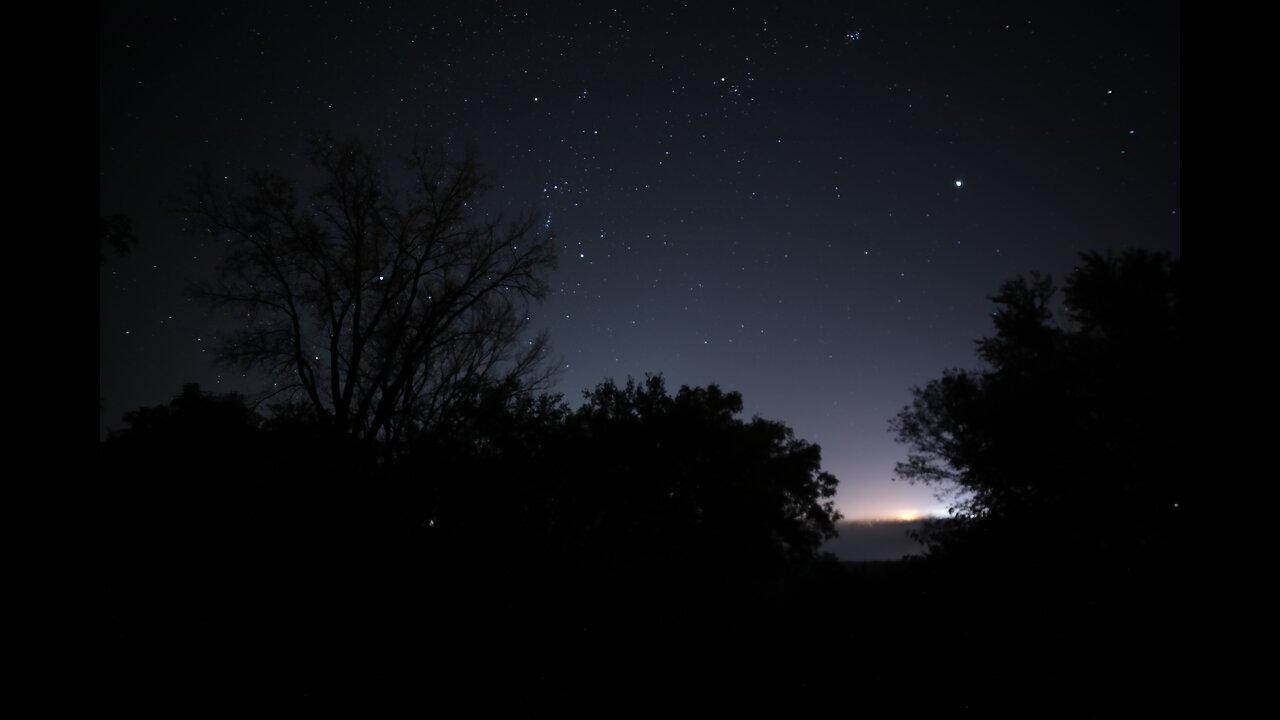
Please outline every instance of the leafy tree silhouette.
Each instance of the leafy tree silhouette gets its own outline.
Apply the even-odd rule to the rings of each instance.
[[[585,403],[569,421],[569,430],[579,447],[590,448],[590,469],[607,469],[611,494],[606,505],[620,517],[606,524],[616,533],[625,527],[640,548],[662,546],[661,532],[690,533],[719,566],[740,552],[756,559],[792,560],[812,557],[823,540],[835,535],[834,523],[839,517],[831,501],[838,481],[820,469],[820,448],[797,438],[786,425],[757,418],[747,422],[734,417],[742,412],[742,395],[712,385],[706,388],[683,387],[672,397],[667,394],[661,376],[649,376],[642,385],[630,379],[622,388],[608,381],[587,394]]]
[[[456,414],[450,425],[419,436],[388,470],[390,498],[375,504],[349,493],[346,470],[327,461],[328,424],[305,403],[275,405],[264,419],[238,395],[217,396],[190,384],[171,403],[128,413],[125,427],[102,443],[101,552],[113,647],[127,647],[143,657],[184,657],[184,665],[147,669],[177,693],[205,692],[208,684],[193,669],[219,677],[213,664],[228,656],[241,673],[232,692],[317,700],[384,686],[388,691],[454,693],[498,677],[520,695],[607,699],[655,671],[688,691],[710,696],[746,678],[787,677],[779,696],[817,670],[839,676],[822,629],[837,606],[828,591],[840,577],[817,549],[835,530],[834,477],[820,470],[820,450],[775,421],[741,419],[742,397],[714,386],[667,392],[661,377],[596,386],[576,410],[557,397],[493,389]]]
[[[262,498],[254,490],[260,449],[257,418],[239,396],[209,396],[191,383],[170,404],[125,413],[126,429],[114,432],[101,444],[100,480],[93,489],[103,583],[111,595],[115,640],[127,646],[152,652],[188,641],[197,647],[227,627],[220,619],[237,615],[229,605],[231,589],[248,582],[232,578],[255,576],[256,559],[267,549],[259,545],[263,507],[247,498]]]
[[[377,527],[381,518],[351,493],[347,472],[327,460],[328,426],[302,406],[278,406],[268,420],[259,415],[237,394],[213,395],[190,383],[168,404],[125,413],[126,428],[112,433],[100,446],[100,480],[93,487],[95,553],[108,647],[123,661],[139,662],[129,671],[164,686],[155,692],[183,695],[204,691],[220,676],[219,663],[234,662],[239,669],[231,697],[245,698],[262,693],[298,698],[319,692],[327,672],[356,671],[345,659],[379,650],[379,633],[410,616],[409,611],[387,612],[398,599],[392,592]]]
[[[1102,557],[1161,551],[1177,539],[1188,491],[1179,464],[1181,423],[1179,262],[1161,254],[1129,250],[1117,256],[1086,253],[1064,287],[1066,315],[1061,324],[1054,320],[1051,303],[1056,288],[1048,277],[1021,278],[1005,283],[995,297],[995,335],[977,342],[986,370],[952,370],[914,392],[914,401],[895,418],[891,427],[910,449],[908,461],[897,466],[898,477],[955,492],[957,517],[934,524],[925,532],[934,551],[954,550],[966,543],[984,542],[985,551],[1072,554],[1094,561]]]
[[[995,297],[995,335],[978,341],[983,370],[951,370],[922,388],[890,425],[910,451],[897,476],[956,493],[953,517],[926,525],[923,535],[930,547],[917,610],[922,617],[944,618],[957,657],[972,664],[951,663],[943,673],[953,695],[992,710],[1056,697],[1054,712],[1077,714],[1104,703],[1146,711],[1169,700],[1185,639],[1180,630],[1192,609],[1186,605],[1190,483],[1184,457],[1181,373],[1181,298],[1179,261],[1162,254],[1133,250],[1117,254],[1086,253],[1063,287],[1063,312],[1054,312],[1055,285],[1046,277],[1019,278],[1005,283]]]
[[[742,396],[713,386],[668,393],[660,375],[642,381],[605,382],[588,392],[577,410],[548,396],[479,408],[458,431],[439,437],[411,458],[411,475],[430,473],[436,482],[403,484],[420,493],[396,504],[421,508],[416,528],[429,555],[453,564],[447,572],[436,562],[428,572],[436,583],[465,594],[454,605],[493,619],[478,623],[520,647],[564,649],[557,657],[619,658],[619,647],[656,662],[684,663],[680,648],[694,648],[730,663],[730,647],[747,646],[773,626],[763,620],[795,572],[817,557],[820,544],[835,533],[834,477],[820,470],[820,448],[797,438],[784,424],[761,419],[741,420]],[[792,629],[805,624],[791,617]]]

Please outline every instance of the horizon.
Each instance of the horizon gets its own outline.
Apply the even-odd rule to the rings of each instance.
[[[165,402],[190,381],[209,391],[271,389],[272,379],[215,364],[218,346],[244,319],[197,303],[187,287],[214,272],[225,245],[165,205],[177,182],[204,162],[238,187],[252,169],[268,168],[290,179],[313,178],[305,138],[314,132],[353,138],[394,158],[419,140],[456,151],[473,146],[497,183],[477,209],[494,214],[534,213],[554,235],[560,266],[547,278],[550,293],[527,315],[530,329],[549,333],[557,390],[571,400],[604,380],[660,373],[672,388],[717,386],[743,395],[744,416],[778,421],[823,450],[823,469],[840,480],[835,507],[848,516],[940,511],[931,489],[891,480],[906,451],[887,430],[913,392],[948,369],[978,366],[975,341],[992,333],[990,297],[1004,281],[1035,272],[1064,278],[1085,252],[1138,248],[1180,253],[1180,14],[1177,6],[1115,10],[1091,3],[1063,6],[976,4],[939,9],[880,3],[841,9],[826,3],[661,4],[627,9],[544,2],[506,15],[474,3],[311,8],[234,3],[154,9],[142,4],[112,6],[100,16],[100,213],[129,215],[138,241],[127,255],[110,257],[100,270],[100,434],[120,426],[123,413]]]
[[[906,535],[909,531],[918,529],[927,518],[922,517],[910,520],[897,519],[857,520],[842,519],[836,523],[837,537],[824,542],[820,548],[820,552],[829,552],[843,562],[895,561],[905,556],[920,556],[924,554],[924,546]]]

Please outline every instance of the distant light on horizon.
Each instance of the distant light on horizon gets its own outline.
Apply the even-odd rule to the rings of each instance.
[[[946,501],[920,496],[919,488],[896,484],[890,487],[875,493],[852,493],[837,503],[837,508],[845,521],[870,522],[898,522],[945,518],[951,515]]]
[[[864,525],[905,523],[948,518],[948,513],[932,512],[923,513],[910,510],[893,513],[869,514],[865,513],[854,516],[844,515],[840,518],[839,524],[853,524]]]

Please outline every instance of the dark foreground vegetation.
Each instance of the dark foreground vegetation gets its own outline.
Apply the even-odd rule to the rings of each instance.
[[[585,714],[835,710],[1021,717],[1109,717],[1179,705],[1188,687],[1188,487],[1183,452],[1179,263],[1147,253],[1084,257],[1055,313],[1053,283],[1037,278],[1008,282],[996,297],[996,335],[980,342],[983,370],[950,372],[917,392],[892,426],[911,452],[900,477],[957,489],[955,517],[925,526],[926,558],[849,566],[817,551],[835,530],[834,478],[821,470],[819,450],[774,421],[740,419],[741,397],[713,386],[668,392],[660,378],[599,385],[576,410],[538,391],[541,343],[521,343],[522,303],[546,291],[541,273],[554,258],[533,224],[470,217],[482,178],[471,164],[443,165],[415,155],[418,196],[396,206],[369,156],[358,149],[321,143],[316,162],[330,179],[305,209],[287,180],[259,173],[246,197],[226,196],[220,186],[196,184],[189,211],[228,240],[228,266],[208,297],[249,310],[254,320],[226,351],[229,361],[276,372],[294,388],[256,411],[242,398],[188,387],[168,405],[139,409],[104,443],[92,493],[91,549],[99,569],[91,610],[105,656],[101,670],[110,699],[147,711],[403,708],[411,712]]]
[[[327,442],[323,422],[283,412],[263,421],[237,396],[212,396],[191,385],[169,405],[131,413],[128,428],[103,443],[102,558],[107,574],[109,642],[125,658],[160,660],[161,688],[257,694],[298,701],[424,693],[436,696],[500,686],[506,700],[555,704],[645,688],[646,697],[777,673],[808,677],[806,645],[831,643],[829,622],[840,612],[822,597],[840,567],[814,552],[833,532],[835,478],[820,471],[818,448],[795,438],[779,423],[740,420],[741,398],[713,387],[668,394],[658,377],[642,383],[604,384],[576,412],[549,398],[490,408],[482,402],[450,434],[431,437],[393,462]]]
[[[1040,357],[1013,347],[1012,313],[1041,308],[1050,286],[1014,284],[1005,288],[998,336],[983,345],[1010,353],[981,374],[952,373],[918,393],[896,424],[913,450],[928,449],[926,422],[949,423],[951,447],[930,459],[971,491],[955,518],[928,526],[929,556],[888,563],[843,564],[815,552],[839,518],[829,503],[836,481],[820,471],[818,450],[777,423],[737,418],[742,399],[713,387],[667,392],[659,378],[597,387],[576,411],[548,396],[478,403],[446,433],[430,434],[393,461],[330,441],[323,420],[285,407],[263,419],[236,396],[214,396],[190,386],[168,406],[140,409],[102,447],[100,554],[104,570],[106,641],[126,674],[116,691],[189,703],[251,697],[300,705],[465,702],[545,711],[692,702],[713,708],[864,708],[1099,717],[1169,706],[1183,697],[1190,613],[1183,475],[1177,467],[1177,345],[1145,317],[1123,326],[1144,336],[1132,344],[1110,329],[1058,328]],[[1132,257],[1104,263],[1092,272],[1132,272],[1126,264],[1161,261]],[[1005,424],[996,402],[1017,402],[1024,423]],[[1039,339],[1049,316],[1017,330]],[[956,378],[967,378],[964,398],[947,397]],[[986,422],[958,420],[976,407],[988,413]],[[997,388],[1016,381],[1024,392],[1003,396]],[[916,451],[904,473],[927,465]]]

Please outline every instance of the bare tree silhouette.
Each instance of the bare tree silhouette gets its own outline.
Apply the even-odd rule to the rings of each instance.
[[[539,369],[546,338],[523,338],[528,304],[546,294],[545,275],[555,264],[553,240],[531,213],[512,221],[484,215],[477,205],[490,184],[470,152],[459,161],[446,160],[442,153],[416,150],[407,158],[413,185],[402,201],[393,190],[374,151],[357,144],[318,140],[313,145],[312,162],[324,175],[324,185],[304,201],[292,181],[270,171],[251,171],[249,193],[241,195],[206,171],[195,179],[183,203],[193,220],[228,243],[219,279],[198,289],[206,299],[244,311],[246,326],[223,347],[223,359],[240,367],[265,370],[327,422],[339,437],[385,442],[388,448],[424,429],[447,422],[454,410],[484,388],[503,387],[514,393],[531,389],[547,378]]]

